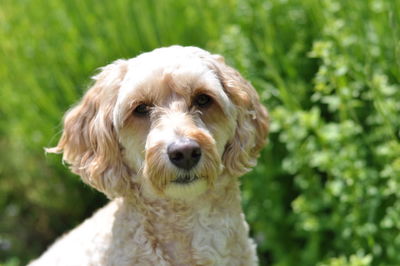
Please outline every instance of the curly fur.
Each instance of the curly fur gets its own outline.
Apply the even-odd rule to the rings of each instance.
[[[79,103],[68,112],[64,119],[64,131],[57,146],[47,150],[54,153],[63,153],[63,160],[70,165],[71,171],[81,176],[82,180],[107,195],[112,201],[83,223],[60,239],[30,265],[250,265],[257,265],[255,245],[248,235],[248,228],[240,204],[239,177],[256,164],[256,160],[268,134],[268,117],[266,109],[260,104],[256,91],[237,71],[227,65],[221,57],[195,47],[172,46],[155,50],[128,60],[118,60],[102,69],[94,79],[94,83]],[[188,171],[180,169],[168,161],[167,146],[176,139],[182,137],[194,140],[201,146],[202,155],[198,164]],[[211,105],[205,108],[194,105],[194,98],[200,94],[207,94],[212,100]],[[197,180],[187,184],[178,184],[173,181],[181,175],[196,176]],[[141,104],[151,105],[149,113],[143,116],[135,115],[135,108]]]

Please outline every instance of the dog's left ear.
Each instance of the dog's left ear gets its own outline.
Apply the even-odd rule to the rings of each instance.
[[[101,191],[109,197],[114,197],[122,194],[128,187],[128,170],[123,162],[113,123],[113,111],[121,83],[127,70],[127,62],[124,60],[118,60],[104,67],[100,73],[94,77],[95,83],[86,93],[78,104],[67,112],[64,118],[64,128],[63,133],[56,147],[47,149],[47,152],[56,153],[63,153],[63,160],[69,164],[72,172],[80,175],[83,181]]]
[[[257,158],[266,141],[268,133],[269,117],[266,109],[261,103],[258,94],[251,84],[240,75],[240,73],[225,63],[223,57],[219,55],[210,55],[213,59],[212,64],[217,75],[225,91],[235,105],[238,111],[237,124],[234,136],[226,146],[223,158],[225,169],[230,175],[239,176],[247,172],[256,164]]]

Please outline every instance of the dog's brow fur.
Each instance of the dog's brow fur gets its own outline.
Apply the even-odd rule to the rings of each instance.
[[[112,200],[109,204],[53,245],[42,257],[30,265],[257,265],[257,260],[254,243],[248,236],[248,227],[241,208],[238,177],[247,172],[254,165],[268,133],[268,116],[253,87],[237,71],[225,64],[222,57],[195,47],[172,46],[158,49],[128,60],[119,60],[103,68],[95,78],[95,82],[79,103],[65,115],[63,134],[57,146],[47,151],[61,153],[73,172],[80,175],[83,181],[104,193]],[[196,143],[198,161],[189,168],[181,168],[170,157],[169,146],[180,141]],[[209,95],[210,101],[206,107],[197,104],[195,98],[201,94]],[[141,104],[148,106],[140,112],[134,111]]]

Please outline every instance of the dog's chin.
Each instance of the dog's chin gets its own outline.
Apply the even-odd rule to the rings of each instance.
[[[204,193],[207,189],[207,181],[205,178],[201,178],[196,176],[180,176],[170,182],[166,187],[164,191],[165,195],[170,198],[174,199],[183,200],[191,200],[199,196]]]

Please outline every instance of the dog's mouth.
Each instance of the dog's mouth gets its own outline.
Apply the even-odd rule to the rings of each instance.
[[[184,175],[183,176],[179,176],[174,180],[171,182],[173,183],[181,185],[184,185],[192,183],[198,180],[199,178],[198,176]]]
[[[179,175],[167,185],[164,191],[165,195],[171,198],[175,199],[184,200],[188,200],[195,199],[206,191],[208,187],[207,179],[204,177],[191,174],[183,173]]]

